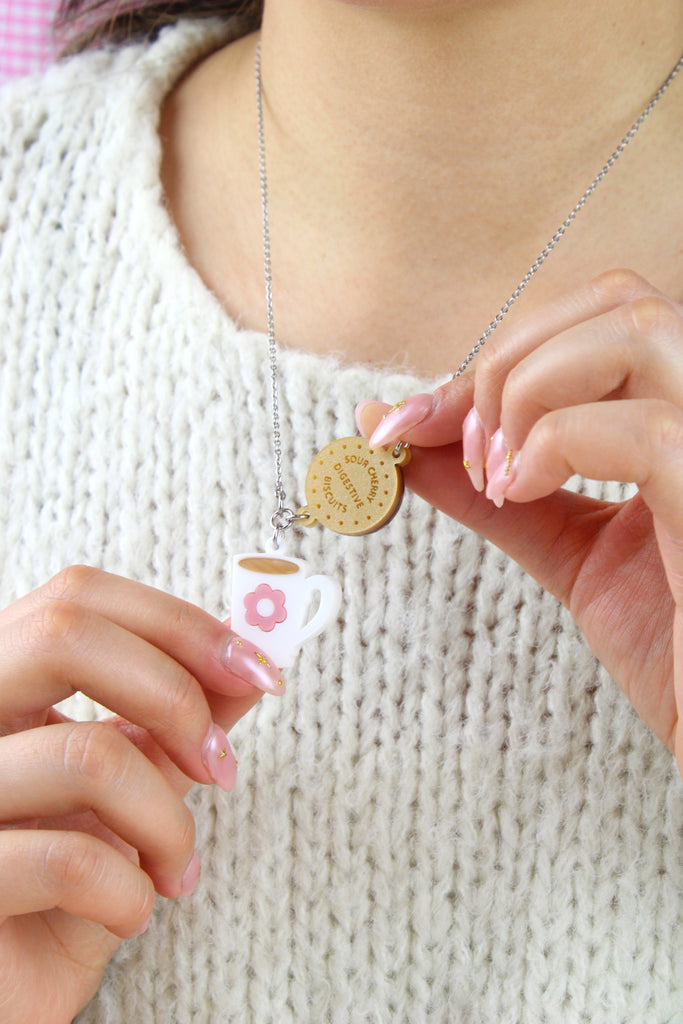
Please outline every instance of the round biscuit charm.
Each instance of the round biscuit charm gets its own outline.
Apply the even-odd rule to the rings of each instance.
[[[308,504],[299,510],[303,526],[311,526],[317,522],[337,533],[347,535],[363,535],[376,531],[388,523],[398,511],[404,491],[402,468],[410,460],[409,446],[399,445],[393,449],[370,448],[366,437],[354,436],[333,441],[318,453],[311,462],[305,482],[305,491]]]

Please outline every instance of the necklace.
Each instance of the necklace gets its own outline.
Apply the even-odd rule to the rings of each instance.
[[[295,512],[287,507],[283,478],[279,399],[280,378],[274,320],[261,66],[261,42],[256,49],[255,66],[268,348],[271,391],[276,505],[269,522],[274,533],[266,551],[235,555],[233,569],[232,628],[261,649],[254,656],[267,665],[270,657],[279,668],[291,665],[303,641],[320,633],[339,611],[342,593],[337,582],[323,575],[310,576],[305,561],[288,556],[283,548],[286,531],[296,522],[308,527],[317,522],[337,533],[353,536],[370,533],[389,523],[399,508],[404,490],[402,471],[410,456],[409,446],[400,442],[392,449],[372,449],[364,437],[350,436],[333,441],[314,456],[307,473],[305,485],[307,504]],[[453,375],[453,379],[463,374],[572,224],[683,67],[683,54],[658,90],[633,124]],[[308,611],[317,594],[317,608],[311,619]]]
[[[296,512],[286,508],[282,477],[278,392],[279,379],[273,307],[268,198],[261,65],[261,45],[259,41],[256,52],[255,65],[263,235],[268,344],[273,408],[273,437],[276,479],[275,491],[277,506],[271,521],[275,532],[275,542],[294,521],[310,527],[317,522],[337,533],[348,535],[360,535],[372,532],[387,524],[399,508],[403,493],[402,468],[410,458],[409,446],[400,443],[392,449],[371,449],[366,439],[358,436],[341,438],[328,445],[315,455],[308,470],[305,485],[307,504]],[[630,143],[683,66],[682,54],[678,61],[554,234],[453,375],[453,379],[463,374],[560,241],[585,205]]]

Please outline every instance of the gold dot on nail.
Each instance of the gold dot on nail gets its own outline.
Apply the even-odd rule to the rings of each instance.
[[[505,477],[509,475],[513,458],[513,451],[508,449],[506,456],[506,460],[504,473]]]
[[[283,680],[278,680],[277,685],[280,687],[282,687],[284,684]]]
[[[234,642],[236,646],[242,647],[244,646],[243,642],[239,639],[235,639]]]
[[[226,758],[227,756],[227,751],[223,748],[219,753],[218,757],[222,760]]]
[[[266,667],[270,667],[267,659],[263,654],[256,652],[256,658],[260,664]]]
[[[463,465],[466,470],[469,470],[471,467],[469,461],[466,459],[463,460]]]

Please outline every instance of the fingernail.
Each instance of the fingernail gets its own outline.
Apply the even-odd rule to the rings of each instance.
[[[519,454],[507,449],[503,460],[489,477],[487,486],[486,495],[498,508],[502,507],[505,494],[517,475]]]
[[[486,469],[487,479],[490,480],[495,474],[500,466],[504,465],[509,448],[506,441],[501,428],[500,428],[491,436],[486,457]]]
[[[463,464],[475,489],[480,492],[484,490],[484,464],[486,456],[486,437],[483,424],[477,410],[473,407],[468,414],[463,423]]]
[[[418,394],[400,403],[387,413],[370,437],[369,442],[371,448],[382,447],[400,441],[406,432],[426,420],[433,410],[434,404],[434,397],[430,394]]]
[[[230,792],[234,787],[237,765],[233,751],[225,734],[219,726],[214,724],[211,729],[202,749],[202,760],[213,781],[225,791]]]
[[[181,885],[181,895],[190,895],[196,887],[200,877],[201,869],[199,857],[196,850],[182,878]]]
[[[284,681],[279,670],[261,650],[247,640],[240,637],[233,637],[228,643],[223,656],[223,663],[228,670],[238,677],[261,691],[276,695],[282,695],[286,689]]]

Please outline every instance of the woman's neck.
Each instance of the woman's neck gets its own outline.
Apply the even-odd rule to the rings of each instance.
[[[658,4],[547,0],[356,4],[334,0],[267,0],[261,38],[276,314],[279,337],[292,345],[319,350],[337,349],[350,358],[402,359],[429,372],[441,372],[459,361],[511,291],[675,61],[683,44],[683,9],[678,0]],[[263,326],[259,215],[253,184],[257,177],[253,141],[253,39],[247,39],[216,56],[213,74],[196,75],[194,109],[212,135],[224,202],[232,203],[232,237],[239,239],[239,267],[217,257],[213,265],[221,280],[233,280],[233,294],[221,295],[230,309],[252,326]],[[662,100],[648,152],[625,189],[642,204],[653,156],[670,140],[682,105]],[[596,201],[584,244],[611,238],[619,193],[612,189],[612,201]],[[628,260],[630,239],[607,245],[597,271]],[[591,273],[590,260],[570,261],[556,271],[567,279]],[[561,279],[543,269],[546,286],[533,288],[540,299],[556,292]],[[676,267],[677,279],[683,287],[683,267]],[[651,232],[660,233],[655,215]],[[425,335],[433,340],[425,354]]]
[[[445,224],[444,212],[462,190],[467,199],[459,214],[477,225],[477,230],[497,233],[502,220],[542,216],[545,203],[576,193],[655,90],[683,47],[683,7],[678,0],[663,3],[583,0],[494,0],[359,4],[330,0],[268,0],[262,35],[263,69],[274,167],[298,187],[302,202],[343,210],[343,222],[352,230],[348,206],[355,210],[357,223],[381,230],[388,222],[411,232],[413,217],[433,209],[436,221]]]

